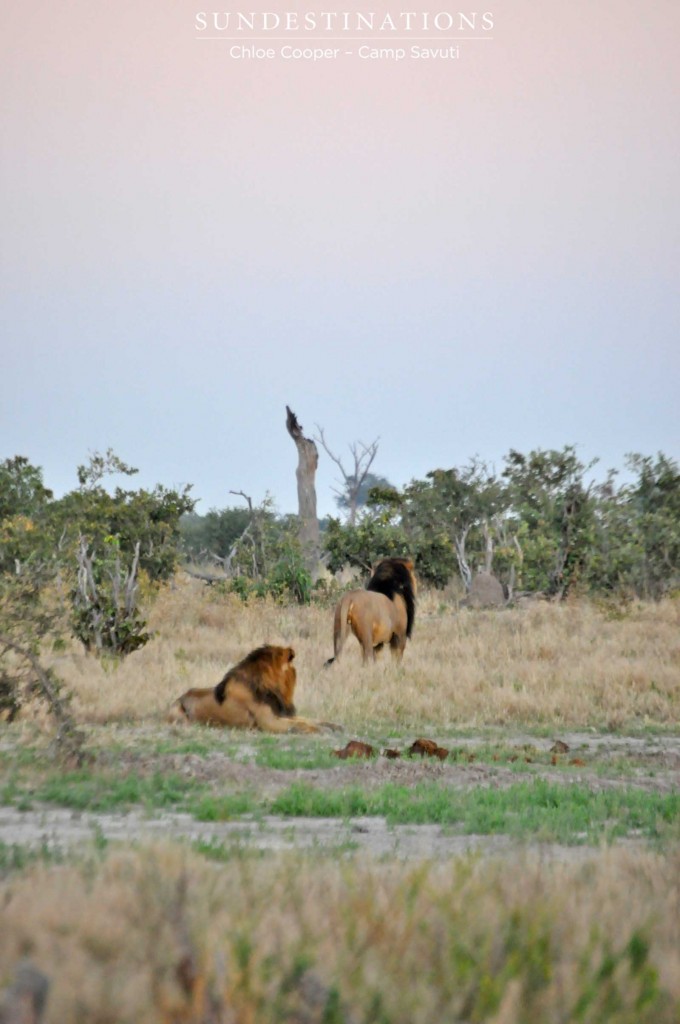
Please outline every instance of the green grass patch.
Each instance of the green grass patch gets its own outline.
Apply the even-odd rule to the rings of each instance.
[[[239,793],[231,793],[218,796],[208,795],[202,796],[192,810],[193,815],[197,820],[207,822],[232,820],[247,814],[253,814],[265,809],[264,805],[250,790]]]
[[[132,774],[121,776],[110,774],[95,774],[81,771],[52,776],[31,790],[30,794],[22,793],[24,799],[29,796],[36,801],[55,804],[81,811],[94,811],[103,812],[117,810],[140,804],[150,809],[186,806],[189,798],[204,790],[204,784],[173,774],[156,773],[147,777]]]
[[[267,738],[259,742],[254,758],[254,763],[260,767],[282,770],[313,769],[327,769],[338,765],[338,759],[334,757],[331,749],[318,743],[291,747],[281,744],[280,740]]]
[[[208,860],[220,863],[229,863],[235,861],[260,860],[267,856],[269,851],[257,849],[238,841],[231,840],[227,843],[216,840],[197,840],[191,844],[193,850]]]
[[[0,765],[4,768],[33,768],[41,766],[47,762],[47,756],[44,747],[23,746],[18,744],[8,749],[0,751]]]
[[[150,752],[160,755],[191,754],[201,756],[207,756],[212,753],[216,748],[215,744],[208,742],[201,736],[190,736],[185,739],[179,740],[172,738],[160,740],[151,745]]]
[[[635,789],[614,789],[595,792],[579,785],[559,785],[536,779],[502,789],[480,788],[462,791],[431,783],[424,783],[411,788],[390,784],[369,792],[354,788],[337,791],[323,791],[302,783],[294,784],[272,801],[270,812],[286,816],[352,817],[363,816],[382,816],[392,825],[434,823],[469,834],[506,834],[519,838],[533,838],[564,843],[594,842],[634,834],[658,839],[669,827],[680,820],[680,794],[651,794]]]
[[[35,863],[43,863],[47,864],[60,863],[64,862],[64,854],[56,848],[51,847],[44,843],[38,847],[15,844],[8,844],[0,841],[0,876],[23,870]]]

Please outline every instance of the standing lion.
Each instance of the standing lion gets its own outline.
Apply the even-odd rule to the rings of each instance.
[[[324,664],[329,665],[339,658],[348,635],[351,631],[360,643],[364,663],[375,659],[375,654],[388,642],[395,658],[401,659],[408,639],[411,635],[415,619],[417,587],[413,563],[410,559],[393,557],[384,559],[378,564],[365,589],[352,590],[344,595],[336,606],[334,618],[334,656]]]

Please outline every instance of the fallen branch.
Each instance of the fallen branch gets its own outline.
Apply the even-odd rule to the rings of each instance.
[[[231,578],[226,575],[217,575],[191,569],[187,566],[183,566],[183,571],[189,576],[200,580],[210,585],[217,582],[228,582]]]

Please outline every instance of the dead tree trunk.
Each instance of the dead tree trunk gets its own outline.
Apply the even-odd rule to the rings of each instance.
[[[320,554],[320,534],[317,513],[317,505],[315,485],[315,476],[318,465],[318,452],[314,441],[303,436],[302,428],[293,412],[286,405],[286,425],[288,432],[294,441],[298,452],[297,480],[299,527],[299,538],[305,566],[314,581],[318,577]]]

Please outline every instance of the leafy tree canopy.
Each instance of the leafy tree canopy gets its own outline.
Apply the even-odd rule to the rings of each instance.
[[[16,515],[31,517],[39,513],[54,495],[43,483],[42,470],[32,465],[25,456],[17,456],[0,461],[0,521]]]
[[[338,508],[344,513],[348,513],[351,509],[360,510],[368,504],[371,491],[378,490],[396,490],[386,477],[368,472],[358,482],[356,474],[348,474],[344,483],[344,491],[335,494],[335,502]]]
[[[617,487],[614,470],[598,486],[591,472],[597,460],[584,464],[572,445],[559,450],[536,450],[526,454],[510,449],[500,475],[476,458],[461,468],[435,469],[422,480],[413,480],[402,492],[374,487],[356,525],[351,526],[332,520],[326,532],[326,550],[331,570],[347,563],[366,568],[379,557],[407,552],[414,557],[421,579],[441,587],[457,573],[468,587],[475,568],[495,572],[511,593],[518,588],[564,596],[572,590],[627,590],[642,596],[657,597],[680,586],[680,475],[676,461],[660,454],[655,458],[631,454],[626,463],[636,482]]]
[[[42,636],[56,628],[56,617],[46,604],[46,594],[54,595],[54,586],[67,590],[71,605],[71,626],[87,646],[92,623],[108,623],[107,639],[96,642],[97,649],[108,647],[121,654],[139,645],[132,634],[133,623],[140,637],[148,638],[136,610],[137,572],[142,569],[151,582],[167,580],[174,572],[178,560],[180,516],[194,508],[189,486],[177,491],[158,485],[152,490],[127,490],[119,487],[109,494],[103,480],[111,472],[130,476],[137,472],[109,450],[103,455],[94,452],[88,464],[78,468],[79,487],[57,500],[42,482],[42,471],[19,455],[0,464],[0,629],[27,649],[35,652]],[[125,645],[117,643],[124,636]]]

